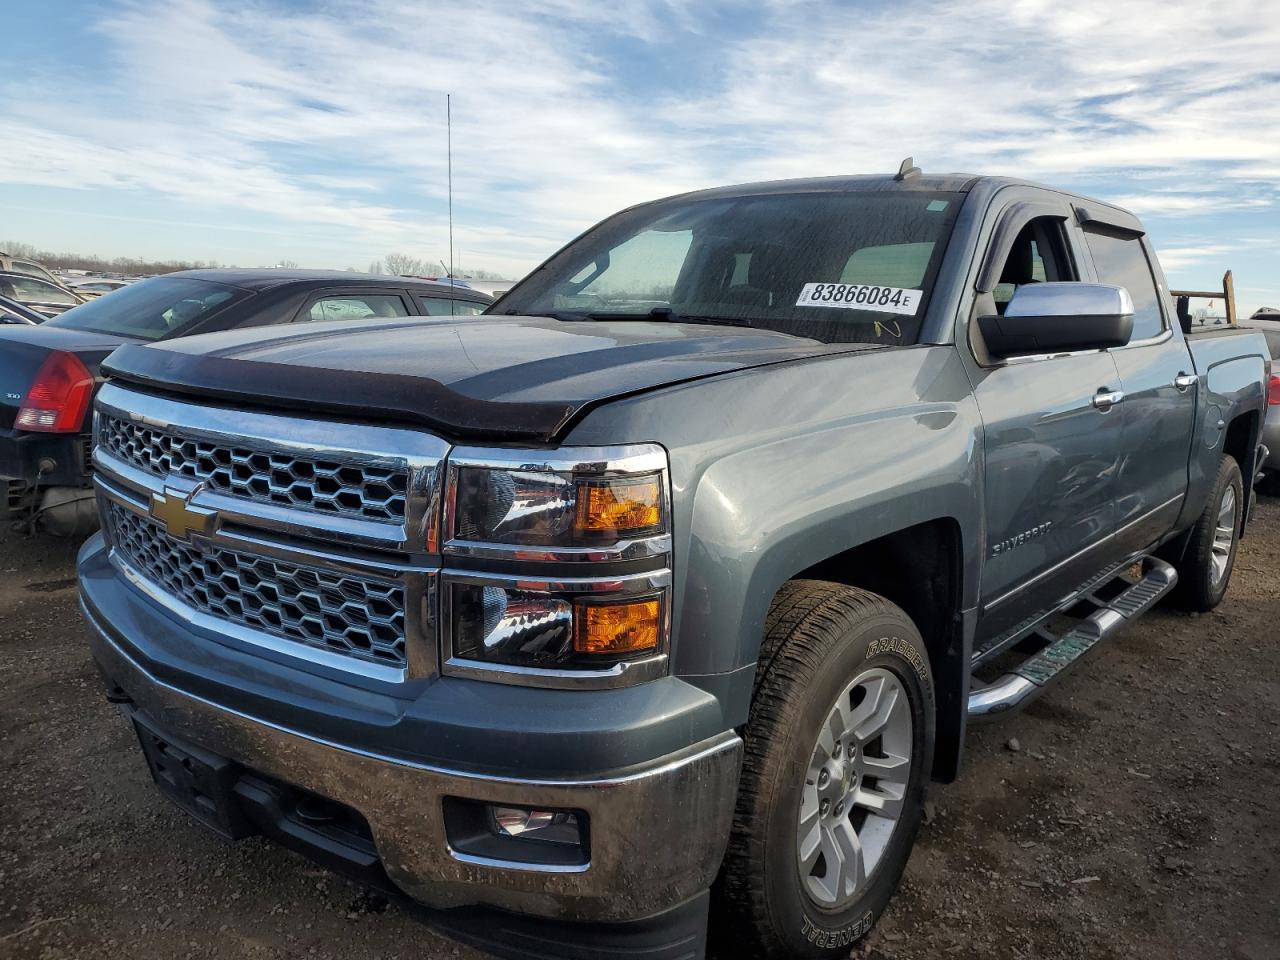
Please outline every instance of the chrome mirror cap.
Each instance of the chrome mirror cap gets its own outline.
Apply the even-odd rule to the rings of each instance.
[[[1062,318],[1132,316],[1134,312],[1133,300],[1126,288],[1109,284],[1076,282],[1047,282],[1020,285],[1003,313],[1006,318],[1039,317],[1058,317]]]
[[[1132,335],[1134,306],[1126,288],[1105,284],[1070,282],[1026,283],[1019,286],[1002,315],[979,316],[977,322],[988,352],[996,358],[1107,349],[1127,345]]]

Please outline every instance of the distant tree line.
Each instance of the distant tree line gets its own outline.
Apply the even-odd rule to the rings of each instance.
[[[448,272],[446,264],[441,261],[426,260],[404,253],[394,252],[387,254],[382,260],[371,262],[367,272],[374,274],[384,274],[398,276],[445,276]],[[509,279],[505,274],[480,268],[471,268],[463,269],[455,264],[455,277],[485,280],[496,280]]]
[[[163,274],[182,270],[212,268],[228,266],[212,260],[175,260],[155,261],[125,257],[108,258],[74,253],[58,253],[39,249],[31,244],[14,241],[0,241],[0,252],[16,257],[34,260],[56,270],[83,270],[98,273],[116,273],[128,276]],[[370,263],[367,273],[400,276],[408,275],[441,276],[447,272],[443,263],[425,260],[402,253],[389,253],[383,259]],[[488,280],[508,279],[505,274],[483,269],[469,269],[465,271],[458,270],[457,276]],[[293,269],[299,267],[299,263],[291,259],[281,259],[271,266]],[[347,271],[356,272],[356,268],[348,266]]]
[[[53,269],[70,269],[104,273],[117,273],[125,275],[146,275],[167,273],[181,270],[217,267],[221,265],[215,261],[187,261],[177,260],[155,261],[138,258],[120,257],[110,259],[99,256],[41,250],[31,244],[11,241],[0,241],[0,251],[15,257],[35,260]]]

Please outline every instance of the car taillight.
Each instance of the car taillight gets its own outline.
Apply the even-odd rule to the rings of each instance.
[[[40,367],[14,422],[17,429],[38,432],[79,432],[91,399],[94,383],[92,375],[76,355],[63,351],[53,351]]]
[[[1268,405],[1280,405],[1280,376],[1272,375],[1269,380],[1268,397]]]

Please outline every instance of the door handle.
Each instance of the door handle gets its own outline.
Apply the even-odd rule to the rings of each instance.
[[[1173,384],[1180,392],[1184,392],[1194,385],[1198,382],[1198,377],[1193,374],[1181,373],[1173,379]]]
[[[1091,402],[1097,408],[1105,412],[1115,405],[1123,401],[1125,397],[1124,391],[1107,391],[1101,390],[1094,395]]]

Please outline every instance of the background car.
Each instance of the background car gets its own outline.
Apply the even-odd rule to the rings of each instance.
[[[30,325],[43,323],[48,317],[10,298],[0,296],[0,324]]]
[[[1270,493],[1280,493],[1280,311],[1264,310],[1256,311],[1249,319],[1241,321],[1240,326],[1260,330],[1266,339],[1273,363],[1273,368],[1269,384],[1267,412],[1263,430],[1262,442],[1269,448],[1269,457],[1262,463],[1263,489]]]
[[[0,271],[0,295],[17,301],[49,317],[56,316],[73,307],[85,303],[87,298],[79,295],[57,282],[45,280],[33,275],[12,271]]]
[[[89,277],[85,278],[67,281],[66,285],[76,293],[87,298],[93,298],[116,290],[128,285],[130,281],[103,277]]]
[[[159,341],[241,327],[321,321],[366,322],[404,318],[479,315],[493,300],[478,291],[412,279],[341,272],[265,269],[261,270],[192,270],[164,275],[129,284],[108,296],[98,297],[40,325],[0,326],[0,515],[41,516],[49,532],[66,535],[89,530],[96,521],[91,492],[90,411],[102,361],[121,344]],[[10,278],[23,275],[0,273],[0,284]]]
[[[0,250],[0,271],[15,272],[37,277],[56,284],[60,283],[57,277],[42,264],[37,261],[28,258],[16,257]]]

